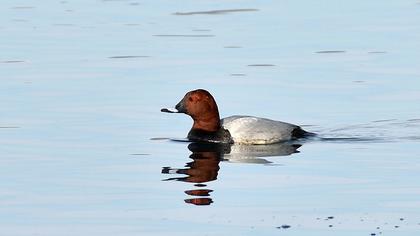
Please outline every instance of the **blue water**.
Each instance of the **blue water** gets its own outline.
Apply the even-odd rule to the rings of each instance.
[[[17,1],[5,0],[0,9],[0,221],[2,235],[343,235],[418,235],[420,231],[420,74],[420,4],[417,0],[363,1],[177,1],[96,0],[82,1]],[[192,123],[186,115],[160,113],[160,108],[174,106],[186,92],[196,88],[204,88],[212,92],[218,103],[221,115],[255,115],[302,125],[305,129],[320,134],[317,138],[290,144],[244,149],[233,147],[229,150],[204,147],[189,147],[190,143],[170,141],[166,138],[184,139]]]

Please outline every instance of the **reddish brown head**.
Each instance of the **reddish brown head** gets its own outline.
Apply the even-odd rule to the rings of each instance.
[[[192,117],[194,123],[192,129],[197,129],[210,132],[217,132],[220,128],[220,119],[217,105],[212,95],[207,91],[202,89],[198,89],[193,91],[188,92],[180,102],[175,107],[180,113],[184,113]]]

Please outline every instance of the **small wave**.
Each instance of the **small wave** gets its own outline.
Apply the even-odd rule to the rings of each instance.
[[[272,67],[276,65],[273,64],[251,64],[247,66],[251,67]]]
[[[419,136],[420,130],[420,119],[414,119],[403,120],[393,119],[387,119],[375,120],[368,123],[351,125],[342,127],[338,127],[320,132],[320,140],[326,141],[345,142],[395,142],[405,140],[417,141],[420,140]]]
[[[323,137],[318,138],[322,141],[331,142],[377,142],[381,141],[382,142],[386,140],[384,140],[379,138],[375,138],[357,137]]]
[[[156,37],[215,37],[215,35],[205,34],[159,34],[155,35],[152,36]]]
[[[177,12],[173,14],[175,15],[179,15],[183,16],[192,15],[214,15],[231,13],[244,12],[249,12],[260,11],[257,9],[224,9],[220,10],[215,10],[203,11],[185,12]]]
[[[143,56],[127,55],[124,55],[120,56],[111,56],[107,58],[112,59],[126,59],[141,58],[148,58],[151,56]]]
[[[323,54],[329,54],[340,53],[344,53],[347,51],[341,50],[325,50],[321,51],[318,51],[314,53]]]
[[[8,60],[4,61],[0,61],[0,63],[23,63],[26,61],[20,60]]]

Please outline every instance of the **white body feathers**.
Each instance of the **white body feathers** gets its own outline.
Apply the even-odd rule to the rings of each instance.
[[[284,141],[291,140],[293,132],[298,126],[284,122],[272,120],[264,118],[249,116],[232,116],[222,119],[221,122],[222,126],[229,131],[233,139],[235,144],[269,144],[276,143]]]

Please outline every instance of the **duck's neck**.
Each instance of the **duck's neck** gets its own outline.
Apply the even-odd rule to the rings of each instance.
[[[194,120],[194,123],[192,128],[209,132],[215,132],[219,130],[221,128],[220,121],[219,117],[215,118],[214,118],[206,120],[201,120],[203,119],[198,120]]]
[[[206,117],[194,118],[193,116],[194,123],[192,129],[200,130],[208,132],[217,132],[221,127],[220,118],[218,114],[217,114],[210,116]]]

